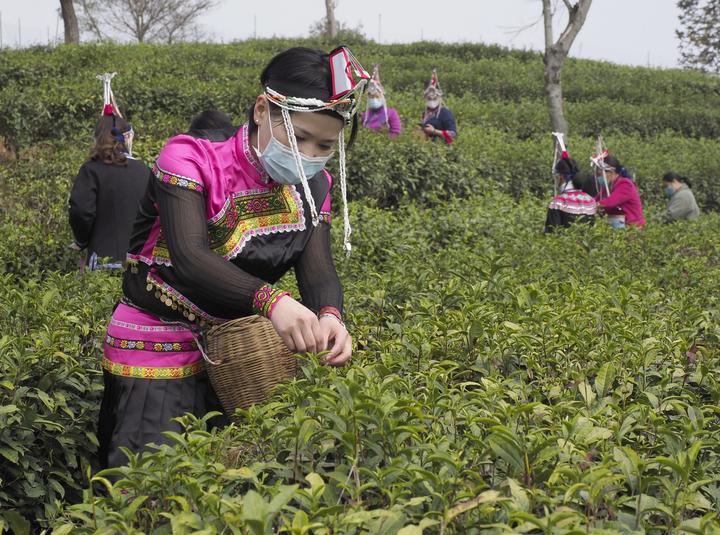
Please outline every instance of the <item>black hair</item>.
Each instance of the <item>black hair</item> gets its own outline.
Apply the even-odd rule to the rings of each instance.
[[[563,175],[566,180],[572,180],[573,186],[577,189],[581,189],[583,185],[584,181],[579,174],[580,168],[576,160],[568,157],[560,160],[556,163],[554,171],[556,174]]]
[[[682,176],[675,172],[669,171],[663,177],[663,181],[670,183],[677,180],[678,181],[685,184],[688,188],[692,188],[690,181],[687,177]]]
[[[332,78],[329,55],[320,50],[303,47],[293,47],[282,52],[273,57],[262,72],[260,77],[260,81],[263,88],[269,87],[278,92],[285,95],[304,98],[315,98],[327,102],[332,97]],[[352,146],[355,140],[358,128],[357,114],[352,118],[352,129],[347,145],[348,150]],[[257,127],[254,121],[254,103],[250,108],[248,113],[250,132],[256,131]],[[331,110],[325,110],[318,112],[340,119],[344,124],[344,119],[337,113]],[[272,113],[276,113],[280,108],[271,102],[270,109]]]
[[[626,169],[615,156],[611,155],[607,155],[603,160],[606,165],[615,169],[615,170],[619,175],[627,178],[631,178],[627,170]]]
[[[206,110],[194,117],[191,122],[190,127],[187,134],[197,138],[202,138],[214,141],[223,141],[234,135],[237,129],[233,126],[231,118],[226,114],[217,110]]]
[[[595,175],[585,175],[582,179],[582,184],[580,189],[592,197],[596,197],[599,192],[599,185],[597,179]]]
[[[206,110],[194,117],[191,122],[189,130],[214,130],[232,127],[232,120],[228,115],[218,110]]]

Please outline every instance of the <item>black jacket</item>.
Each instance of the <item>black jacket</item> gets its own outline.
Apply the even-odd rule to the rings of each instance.
[[[88,258],[94,252],[99,257],[109,257],[118,262],[124,260],[128,248],[132,226],[136,216],[140,200],[144,194],[151,176],[151,171],[146,165],[137,160],[127,159],[127,165],[115,165],[92,161],[82,165],[75,180],[68,203],[69,213],[69,221],[76,243],[88,251]]]

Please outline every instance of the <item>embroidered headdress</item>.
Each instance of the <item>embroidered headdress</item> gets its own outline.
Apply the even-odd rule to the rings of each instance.
[[[590,157],[591,166],[597,170],[599,170],[602,177],[605,191],[608,197],[610,193],[608,183],[607,184],[606,172],[614,170],[614,168],[606,163],[605,160],[610,154],[604,144],[603,137],[599,135],[596,142],[596,154]],[[598,187],[598,174],[596,171],[595,175],[596,187]]]
[[[278,89],[270,86],[274,82],[270,79],[263,92],[269,101],[280,107],[285,128],[311,214],[313,225],[317,225],[319,221],[316,206],[308,185],[308,179],[305,175],[289,112],[316,112],[326,110],[333,111],[343,119],[346,125],[355,120],[359,103],[370,76],[347,47],[341,46],[332,51],[329,56],[332,85],[330,97],[326,100],[282,94]],[[349,240],[351,230],[347,205],[347,195],[344,128],[340,133],[338,142],[339,148],[339,169],[341,192],[343,203],[344,235],[344,246],[348,254],[351,248]]]
[[[124,144],[130,156],[132,152],[132,142],[134,135],[132,125],[129,125],[129,130],[126,132],[121,132],[116,126],[116,117],[123,118],[115,99],[111,84],[112,79],[116,76],[117,72],[97,74],[95,77],[103,82],[103,101],[102,116],[112,116],[113,126],[111,132],[117,142]]]
[[[552,168],[552,172],[553,176],[557,173],[557,166],[560,161],[568,159],[569,155],[565,143],[564,138],[564,134],[561,132],[553,132],[552,134],[555,140],[554,149],[554,156]],[[558,192],[557,189],[557,184],[553,180],[555,191],[556,196]]]
[[[379,72],[379,64],[374,64],[372,76],[368,84],[367,90],[368,94],[379,94],[384,95],[384,89],[381,82]]]
[[[387,104],[384,95],[384,89],[380,80],[379,69],[379,64],[374,64],[373,73],[367,87],[368,97],[375,94],[379,94],[382,98],[383,101],[382,106],[384,113],[385,123],[389,128],[389,119],[387,109]],[[366,126],[370,119],[370,103],[368,98],[366,109],[365,119],[363,124]]]
[[[433,68],[430,82],[424,92],[424,98],[427,99],[441,98],[443,96],[443,92],[440,87],[437,73],[436,69]]]

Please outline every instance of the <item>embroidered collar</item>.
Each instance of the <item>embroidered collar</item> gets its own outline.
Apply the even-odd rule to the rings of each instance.
[[[249,138],[249,126],[247,122],[240,127],[239,132],[235,135],[241,147],[242,153],[247,160],[257,173],[257,180],[265,184],[270,183],[270,178],[258,158],[255,149],[251,146]]]

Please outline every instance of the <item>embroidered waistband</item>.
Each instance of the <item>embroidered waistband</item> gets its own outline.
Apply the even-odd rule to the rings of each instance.
[[[154,367],[134,366],[112,362],[103,356],[102,363],[102,367],[110,373],[116,375],[127,377],[147,379],[180,379],[192,376],[202,371],[204,366],[202,359],[197,362],[188,365],[175,367]]]

